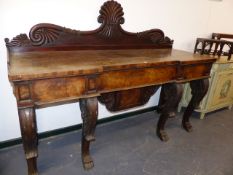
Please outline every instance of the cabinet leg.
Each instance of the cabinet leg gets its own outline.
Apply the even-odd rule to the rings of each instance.
[[[177,113],[178,111],[180,113],[182,109],[182,106],[180,105],[178,105]]]
[[[183,91],[183,87],[182,84],[172,83],[168,84],[165,84],[162,86],[159,103],[158,108],[160,113],[161,113],[157,126],[157,134],[159,138],[163,141],[168,141],[168,136],[165,131],[165,124],[168,118],[175,117],[175,113],[177,109],[177,107],[182,96]]]
[[[203,113],[203,111],[200,115],[200,119],[204,119],[206,113]]]
[[[90,148],[90,142],[95,140],[95,131],[98,113],[98,102],[96,97],[91,97],[93,98],[81,99],[80,102],[80,108],[83,122],[82,133],[82,160],[84,169],[89,170],[87,169],[91,169],[94,165],[93,161],[90,155],[89,146]]]
[[[184,113],[182,123],[183,128],[188,132],[191,132],[192,130],[192,126],[189,120],[190,117],[196,107],[198,107],[199,104],[206,94],[208,90],[209,84],[209,80],[207,79],[202,79],[200,80],[195,80],[190,82],[190,86],[192,91],[191,90],[192,96],[192,97]]]
[[[37,148],[38,142],[37,133],[36,120],[35,113],[35,109],[32,107],[28,107],[30,108],[23,108],[18,109],[20,124],[22,137],[23,145],[27,162],[28,168],[28,175],[38,175],[37,166],[38,149]]]

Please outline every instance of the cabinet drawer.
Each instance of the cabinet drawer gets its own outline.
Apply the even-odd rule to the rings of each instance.
[[[157,84],[164,83],[177,80],[176,79],[176,75],[177,73],[176,66],[169,66],[165,67],[149,68],[144,69],[126,70],[118,71],[104,72],[104,73],[100,75],[99,82],[99,90],[102,91],[115,90],[127,88],[135,88],[145,86],[155,85]]]
[[[83,77],[71,77],[67,78],[58,78],[52,79],[38,80],[33,82],[31,87],[33,96],[36,103],[37,102],[42,102],[40,103],[49,102],[55,102],[61,100],[67,99],[71,98],[70,99],[83,95],[85,92],[85,78]]]
[[[209,76],[212,65],[213,64],[207,63],[205,64],[189,65],[184,65],[183,68],[183,75],[184,79],[194,79],[206,76]]]

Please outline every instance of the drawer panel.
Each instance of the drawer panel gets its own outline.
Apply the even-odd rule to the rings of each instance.
[[[64,100],[68,98],[74,98],[83,95],[85,92],[85,78],[83,77],[70,77],[68,78],[58,78],[52,79],[38,80],[33,82],[32,85],[32,91],[33,97],[35,100],[35,102],[55,102],[60,100]]]
[[[126,89],[145,86],[154,85],[171,81],[174,81],[176,78],[176,68],[173,64],[173,66],[160,67],[156,68],[149,68],[141,69],[127,70],[117,71],[105,72],[99,76],[99,90],[101,91],[105,91],[121,89]]]
[[[210,71],[212,66],[212,64],[207,63],[205,64],[189,65],[184,65],[183,68],[183,78],[188,80],[189,79],[193,79],[200,78],[204,76],[208,76],[210,75]]]

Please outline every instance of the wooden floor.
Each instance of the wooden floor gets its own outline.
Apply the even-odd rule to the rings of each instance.
[[[155,134],[155,128],[158,118],[158,114],[151,112],[105,124],[99,125],[96,132],[97,138],[96,142],[92,144],[91,152],[94,158],[95,164],[95,168],[89,171],[83,171],[80,155],[80,131],[74,132],[40,141],[39,150],[38,168],[40,175],[233,175],[233,112],[226,109],[206,115],[204,120],[198,120],[198,114],[194,114],[191,119],[194,129],[192,133],[185,132],[181,127],[181,116],[179,115],[173,119],[169,119],[166,126],[170,139],[168,142],[164,143],[159,140]],[[21,145],[6,149],[0,151],[0,175],[26,175],[26,165]]]

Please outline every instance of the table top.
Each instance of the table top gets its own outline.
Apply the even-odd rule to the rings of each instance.
[[[96,74],[107,71],[138,68],[159,66],[163,65],[182,64],[195,64],[207,62],[212,62],[216,60],[216,57],[212,56],[200,55],[195,54],[184,51],[172,49],[129,49],[125,50],[93,50],[59,51],[35,52],[10,53],[9,58],[9,79],[13,81],[26,80],[49,78],[70,76],[92,74]]]

